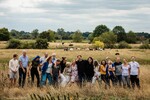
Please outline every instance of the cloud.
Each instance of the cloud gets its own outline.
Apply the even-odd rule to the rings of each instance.
[[[45,30],[49,29],[58,30],[56,29],[62,27],[67,31],[74,31],[78,29],[82,31],[93,31],[96,26],[100,24],[105,24],[112,29],[114,26],[119,25],[123,26],[127,31],[131,30],[136,31],[141,31],[150,32],[150,30],[148,27],[150,24],[149,19],[150,21],[150,1],[148,0],[94,0],[0,0],[0,27],[7,27],[10,29],[14,28],[20,30],[31,31],[36,28],[37,28],[42,31]]]

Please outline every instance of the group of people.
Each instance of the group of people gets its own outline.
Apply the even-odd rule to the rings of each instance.
[[[113,63],[110,58],[106,57],[106,59],[99,62],[91,57],[90,56],[87,60],[83,60],[81,55],[78,55],[76,59],[71,62],[67,62],[67,58],[66,57],[62,57],[62,59],[57,59],[56,54],[57,53],[53,53],[50,57],[46,52],[43,57],[37,56],[30,62],[25,50],[24,50],[22,54],[18,60],[18,55],[14,54],[12,59],[9,62],[9,73],[11,84],[12,85],[16,85],[17,73],[19,70],[19,87],[24,87],[26,78],[27,75],[31,75],[31,85],[34,85],[34,78],[36,75],[37,83],[37,87],[42,87],[46,85],[46,84],[51,85],[55,87],[61,86],[64,87],[68,85],[72,85],[73,83],[77,83],[78,85],[82,87],[84,83],[88,82],[91,86],[94,85],[98,80],[99,85],[104,84],[105,84],[105,88],[109,88],[112,86],[118,86],[126,88],[126,87],[131,88],[131,86],[134,90],[135,86],[136,85],[140,90],[140,83],[139,79],[140,71],[140,66],[135,57],[133,56],[132,55],[131,60],[129,63],[125,58],[121,60],[118,54],[115,61]]]

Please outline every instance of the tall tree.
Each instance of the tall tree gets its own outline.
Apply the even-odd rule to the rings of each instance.
[[[93,37],[93,33],[90,33],[88,36],[88,40],[90,40],[90,44],[93,40],[95,38]]]
[[[19,38],[20,33],[19,35],[19,33],[20,32],[14,29],[13,28],[10,32],[10,36],[14,38]]]
[[[113,28],[113,32],[117,35],[117,42],[124,41],[126,41],[127,36],[126,35],[125,29],[121,26],[116,26]]]
[[[49,31],[43,31],[43,32],[39,34],[39,38],[46,39],[49,41],[55,41],[55,32],[51,30],[47,30]]]
[[[112,32],[107,32],[103,33],[99,38],[101,42],[102,41],[106,44],[104,45],[110,48],[112,48],[117,41],[117,35],[116,35]]]
[[[7,28],[1,28],[0,31],[0,41],[8,41],[10,38],[10,34]]]
[[[127,42],[130,43],[136,43],[137,39],[136,35],[133,31],[129,31],[127,34]]]
[[[36,39],[37,38],[39,34],[38,29],[34,29],[31,33],[33,39]]]
[[[109,28],[105,25],[98,25],[93,32],[93,36],[96,37],[100,36],[102,33],[109,32]]]
[[[57,33],[60,37],[61,41],[62,42],[64,35],[65,37],[65,32],[63,28],[59,28],[57,29]]]
[[[83,37],[82,36],[82,32],[81,34],[80,30],[77,30],[73,35],[73,41],[76,42],[82,42]]]
[[[48,31],[50,35],[50,41],[55,41],[55,32],[52,30],[48,30]]]

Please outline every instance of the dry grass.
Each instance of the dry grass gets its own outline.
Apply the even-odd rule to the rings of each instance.
[[[0,44],[0,49],[6,48],[7,44],[7,42],[5,41],[1,41]]]
[[[122,49],[116,50],[118,49],[113,49],[111,50],[107,49],[103,51],[89,51],[83,50],[77,51],[79,50],[71,51],[64,51],[61,49],[55,49],[51,50],[51,49],[44,50],[40,50],[36,49],[37,50],[30,49],[28,51],[27,49],[27,54],[29,57],[31,59],[37,55],[43,56],[43,55],[46,51],[50,56],[54,51],[57,55],[57,58],[60,58],[64,56],[68,58],[69,61],[70,59],[70,61],[76,58],[77,55],[82,55],[84,59],[86,59],[90,56],[94,58],[94,59],[101,60],[107,58],[105,57],[109,57],[114,60],[116,56],[115,55],[116,52],[119,52],[121,57],[124,58],[130,59],[131,56],[136,56],[138,61],[142,64],[150,64],[150,50],[146,50],[132,49]],[[0,59],[1,57],[0,63],[5,62],[5,63],[7,62],[11,59],[13,54],[16,53],[19,55],[21,55],[22,51],[21,49],[0,49]]]
[[[122,99],[127,100],[133,99],[131,100],[141,100],[150,99],[150,86],[149,88],[150,80],[150,69],[148,65],[143,65],[141,69],[141,74],[140,78],[141,82],[141,88],[140,90],[136,89],[135,90],[131,89],[127,89],[116,87],[112,87],[109,89],[105,90],[104,88],[104,84],[103,84],[100,86],[99,87],[98,83],[92,87],[86,86],[81,89],[75,84],[70,87],[68,86],[65,88],[60,88],[56,89],[48,86],[40,89],[35,87],[27,87],[27,85],[24,89],[20,88],[11,88],[5,87],[3,91],[3,96],[7,97],[8,98],[27,98],[29,99],[32,94],[40,95],[42,97],[46,96],[48,93],[52,95],[50,96],[55,96],[56,98],[59,94],[61,98],[62,96],[70,94],[70,97],[72,97],[76,95],[76,93],[78,93],[80,98],[90,98],[98,97],[105,100],[113,99],[114,100],[118,99],[118,100]],[[94,98],[93,100],[95,100]]]
[[[62,95],[60,96],[67,95],[68,93],[72,96],[76,95],[76,93],[78,93],[80,98],[100,97],[102,99],[108,100],[109,99],[115,100],[118,99],[118,100],[122,99],[126,100],[130,99],[139,100],[146,99],[150,99],[150,86],[149,88],[150,82],[150,56],[150,50],[129,49],[120,49],[119,51],[114,49],[110,50],[108,49],[104,51],[87,51],[83,50],[79,51],[72,51],[54,50],[56,49],[50,50],[33,50],[31,49],[27,50],[27,54],[29,57],[31,59],[37,55],[43,56],[44,51],[45,52],[48,52],[50,56],[53,52],[56,52],[58,58],[61,58],[62,56],[66,56],[70,62],[73,58],[74,60],[78,54],[82,55],[84,59],[86,59],[90,56],[94,57],[94,59],[102,60],[103,59],[108,56],[113,59],[115,59],[115,53],[118,52],[120,53],[122,58],[125,58],[130,59],[131,56],[136,56],[141,65],[141,74],[140,78],[141,82],[141,90],[136,89],[134,90],[130,89],[126,89],[115,87],[117,88],[112,87],[111,89],[105,90],[104,87],[104,83],[100,88],[98,84],[91,88],[87,86],[86,86],[83,88],[82,89],[75,85],[70,87],[55,89],[52,87],[45,87],[41,89],[39,89],[35,87],[27,86],[23,89],[17,88],[9,88],[8,85],[9,82],[7,76],[7,72],[8,72],[6,67],[8,67],[7,65],[9,60],[12,58],[13,53],[16,53],[21,56],[22,50],[18,49],[1,49],[0,52],[0,69],[6,69],[4,70],[0,70],[0,98],[3,97],[12,98],[16,99],[17,98],[22,99],[24,98],[29,99],[33,93],[41,96],[45,96],[49,93],[53,96]],[[3,79],[2,77],[2,73],[4,73]]]

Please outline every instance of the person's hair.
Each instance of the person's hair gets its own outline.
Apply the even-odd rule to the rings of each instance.
[[[131,56],[132,59],[133,57],[136,58],[135,56]]]
[[[103,65],[103,61],[105,62],[105,63],[104,67],[107,63],[106,60],[103,60],[101,62],[101,65]]]
[[[18,56],[17,54],[14,54],[13,57],[14,58]]]
[[[112,64],[113,62],[110,60],[108,60],[108,64]]]
[[[82,55],[78,55],[77,57],[80,57],[78,56],[82,57]]]
[[[58,58],[56,61],[57,62],[61,62]]]
[[[71,65],[70,61],[69,63],[68,61],[66,64],[66,67],[70,67]]]
[[[93,58],[91,57],[90,56],[87,60],[91,59],[92,61],[93,64]]]
[[[67,57],[62,57],[63,62],[66,58]]]
[[[95,67],[99,65],[98,61],[96,60],[95,59],[94,64]]]
[[[127,62],[129,61],[125,58],[123,58],[123,63],[125,59],[126,63]]]
[[[120,55],[120,53],[115,53],[115,55]]]
[[[52,57],[53,56],[49,56],[47,60],[48,63],[49,61]]]

